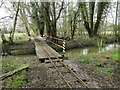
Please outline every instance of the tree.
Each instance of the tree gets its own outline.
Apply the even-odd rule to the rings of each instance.
[[[77,18],[79,15],[79,8],[74,8],[73,10],[73,7],[68,7],[71,9],[67,12],[69,12],[69,20],[71,28],[71,39],[75,38],[74,37],[77,26],[77,19],[79,18]],[[72,2],[72,4],[73,4],[73,3]]]
[[[29,37],[30,35],[29,28],[28,27],[28,23],[26,15],[24,3],[21,2],[20,5],[20,10],[21,18],[26,29],[26,31],[28,35]]]
[[[115,23],[114,30],[115,36],[119,35],[117,34],[118,28],[118,23],[117,25],[118,17],[118,7],[119,3],[118,0],[117,1],[116,5],[117,3],[116,8],[116,12]]]
[[[46,20],[45,18],[47,33],[48,31],[48,36],[57,36],[57,30],[56,26],[57,22],[60,17],[61,13],[63,9],[64,3],[64,1],[60,3],[62,4],[58,6],[60,6],[60,8],[61,9],[57,10],[59,8],[56,8],[56,5],[59,3],[54,2],[50,3],[51,2],[42,2],[43,7],[44,7],[45,12],[45,16]],[[58,11],[58,12],[57,13],[57,11]]]
[[[86,3],[84,2],[78,2],[82,17],[84,24],[84,26],[87,31],[89,35],[89,37],[97,37],[98,35],[98,30],[100,26],[100,23],[102,19],[102,16],[105,10],[107,10],[108,6],[109,6],[109,2],[97,2],[97,14],[96,12],[97,16],[96,21],[94,19],[95,14],[94,14],[96,6],[95,5],[96,2],[95,1],[93,2]],[[89,9],[87,9],[87,7],[89,4]]]
[[[50,14],[50,10],[49,12],[50,8],[50,2],[41,2],[41,3],[44,8],[44,13],[45,17],[44,15],[45,20],[44,18],[46,27],[47,33],[47,35],[50,36],[51,34],[51,25]]]
[[[42,37],[44,33],[44,25],[45,27],[44,18],[44,9],[42,5],[37,2],[31,2],[32,12],[31,16],[32,22],[36,27],[37,25],[36,31],[38,35],[39,33]]]
[[[0,28],[0,34],[2,41],[2,43],[8,42],[7,41],[6,39],[5,36],[1,30]]]
[[[13,43],[14,35],[16,27],[18,14],[20,9],[19,10],[20,3],[18,2],[19,3],[15,3],[17,4],[17,8],[14,21],[13,30],[10,37],[10,42]],[[13,5],[15,4],[14,2]]]

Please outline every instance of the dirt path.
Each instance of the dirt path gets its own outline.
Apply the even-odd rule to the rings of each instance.
[[[28,81],[25,86],[22,87],[29,88],[67,88],[67,87],[63,81],[60,77],[56,70],[54,68],[50,68],[53,66],[49,63],[50,64],[40,63],[41,62],[37,60],[33,60],[33,62],[31,64],[27,74],[27,79]],[[73,63],[69,60],[65,60],[64,63],[66,63],[70,68],[71,66],[71,69],[78,74],[78,76],[84,80],[86,84],[92,88],[97,88],[98,86],[96,82],[92,79],[91,80],[91,76],[90,78],[83,69],[78,68],[79,66],[77,64]],[[72,78],[69,75],[66,77]]]

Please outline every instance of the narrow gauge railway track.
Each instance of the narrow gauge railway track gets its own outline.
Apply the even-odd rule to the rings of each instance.
[[[69,66],[63,63],[62,60],[57,57],[52,53],[57,59],[59,62],[56,62],[62,65],[60,66],[63,66],[65,70],[68,70],[67,74],[68,72],[71,76],[74,76],[72,77],[76,80],[71,80],[74,81],[72,82],[76,84],[73,85],[77,85],[79,86],[77,88],[85,88],[89,89],[89,87],[81,80],[83,79],[80,79],[78,75],[73,71],[71,70]],[[64,82],[68,87],[69,88],[75,88],[77,87],[75,87],[71,84],[72,83],[68,81],[68,78],[67,80],[65,76],[66,74],[67,73],[61,73],[63,72],[59,69],[61,68],[56,66],[58,65],[54,62],[53,61],[50,57],[46,49],[45,50],[45,46],[44,42],[45,44],[45,42],[38,40],[40,39],[35,38],[34,40],[37,42],[40,42],[42,45],[41,44],[42,47],[46,53],[47,56],[50,62],[57,71],[58,73],[61,77]],[[44,45],[43,47],[43,43]],[[78,85],[78,84],[79,84],[80,85]]]

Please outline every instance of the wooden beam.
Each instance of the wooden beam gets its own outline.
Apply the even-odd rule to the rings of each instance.
[[[0,75],[0,80],[4,80],[6,78],[11,76],[12,75],[13,75],[18,72],[25,69],[28,69],[29,65],[25,65],[27,66],[24,66],[13,71],[11,71],[7,73]]]

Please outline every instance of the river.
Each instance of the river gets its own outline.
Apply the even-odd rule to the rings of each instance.
[[[85,55],[94,53],[98,53],[99,52],[99,48],[97,47],[88,47],[84,48],[78,48],[70,50],[66,50],[66,54],[76,54]],[[101,52],[107,51],[110,50],[117,48],[119,48],[120,46],[118,43],[113,43],[115,44],[109,44],[104,47],[102,47]]]

